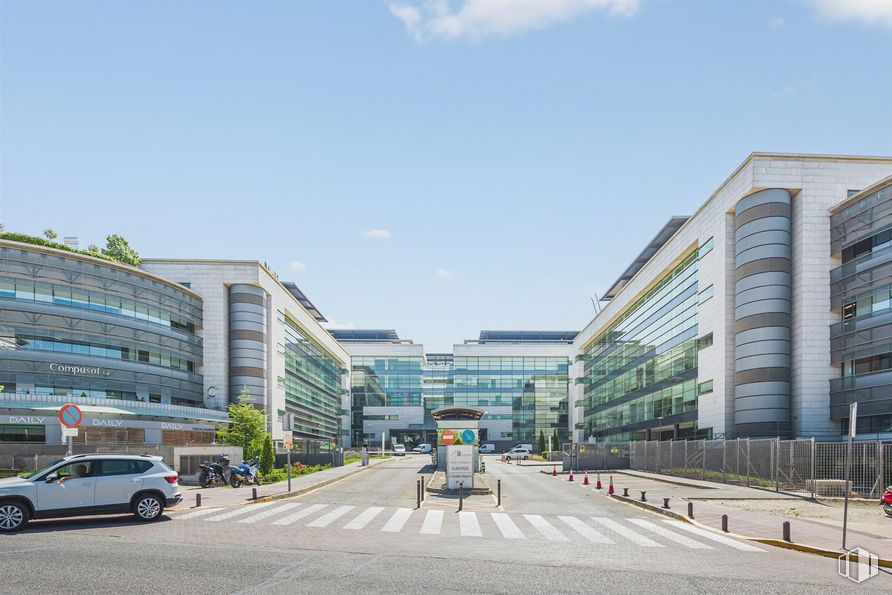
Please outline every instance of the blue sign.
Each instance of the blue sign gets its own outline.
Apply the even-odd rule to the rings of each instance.
[[[476,440],[476,436],[473,429],[467,429],[462,432],[461,437],[462,444],[469,445],[473,445]]]

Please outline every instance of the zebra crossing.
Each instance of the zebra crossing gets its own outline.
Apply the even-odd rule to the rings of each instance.
[[[728,548],[741,552],[765,552],[760,547],[686,523],[672,519],[612,518],[601,516],[582,516],[463,511],[456,514],[439,509],[392,508],[293,502],[284,503],[268,502],[231,509],[206,508],[173,515],[174,520],[205,522],[227,521],[244,525],[265,524],[276,527],[291,527],[326,528],[351,531],[375,531],[387,533],[412,533],[431,536],[560,542],[584,541],[591,544],[608,546],[623,543],[646,548],[680,547],[695,550],[707,550]]]

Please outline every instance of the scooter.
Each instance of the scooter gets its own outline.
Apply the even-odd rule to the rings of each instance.
[[[885,491],[880,502],[884,512],[889,516],[892,517],[892,486],[889,486]]]

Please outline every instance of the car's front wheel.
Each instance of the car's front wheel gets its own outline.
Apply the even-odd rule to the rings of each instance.
[[[147,522],[157,520],[163,512],[164,505],[159,496],[152,494],[144,494],[135,501],[133,508],[133,513],[140,521]]]
[[[511,458],[512,457],[508,456],[505,458],[506,462],[511,462]]]
[[[4,502],[0,502],[0,532],[13,532],[22,529],[27,523],[29,519],[29,512],[26,506],[16,501],[8,501]]]

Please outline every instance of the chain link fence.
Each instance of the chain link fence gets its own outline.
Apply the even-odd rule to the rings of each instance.
[[[564,468],[578,470],[627,469],[790,492],[813,497],[844,497],[847,442],[817,442],[811,439],[738,439],[734,440],[639,441],[624,443],[605,443],[565,445]],[[852,497],[880,498],[886,486],[892,484],[892,445],[879,442],[855,442],[852,449],[850,484]]]

